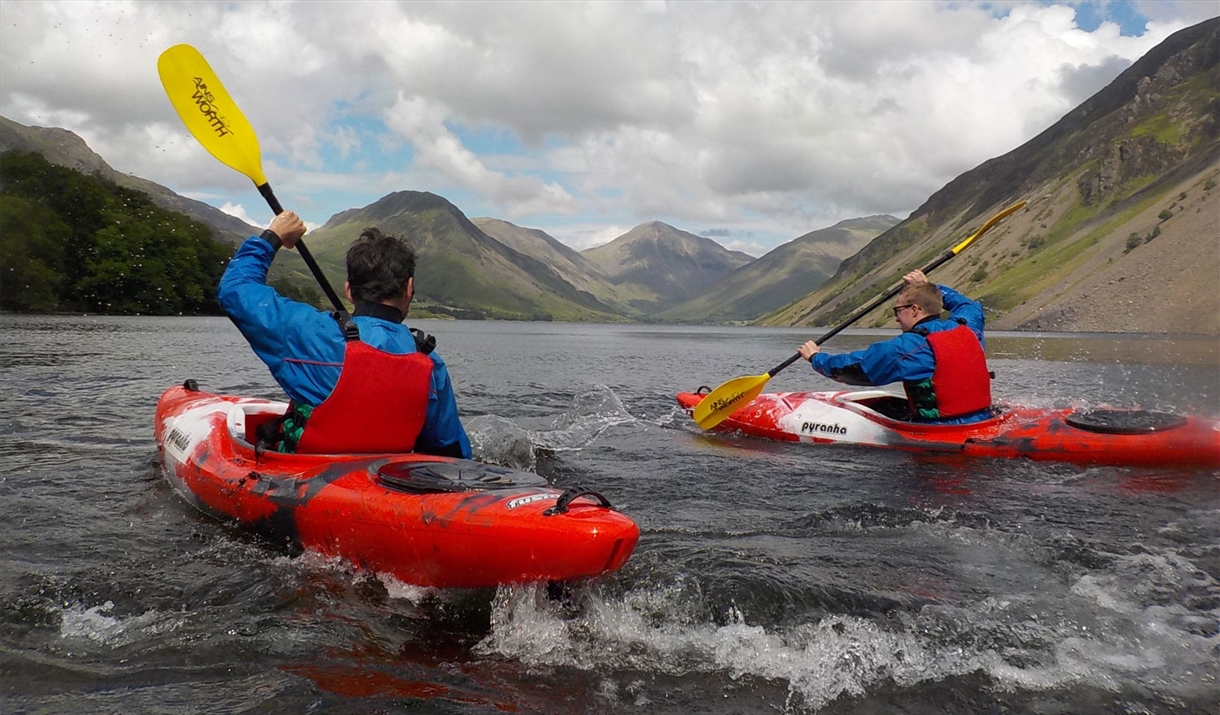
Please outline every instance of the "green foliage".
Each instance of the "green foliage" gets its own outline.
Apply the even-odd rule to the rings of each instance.
[[[1180,142],[1182,134],[1182,124],[1174,120],[1167,114],[1162,113],[1148,119],[1135,127],[1131,132],[1131,136],[1135,137],[1144,136],[1150,136],[1160,143],[1171,145],[1176,145]]]
[[[64,245],[71,238],[71,229],[59,219],[54,212],[32,201],[14,196],[0,195],[0,305],[1,309],[15,311],[50,311],[56,307],[56,293],[63,281],[64,259]]]
[[[981,282],[987,278],[989,274],[986,267],[981,266],[970,276],[970,281],[977,283]]]
[[[1209,191],[1214,188],[1218,184],[1214,178],[1209,178],[1205,183],[1203,189]]]
[[[1031,252],[1036,250],[1045,244],[1046,240],[1045,236],[1041,234],[1036,234],[1022,240],[1022,244]]]
[[[1138,233],[1131,233],[1126,242],[1124,253],[1129,253],[1144,242]]]
[[[1172,217],[1173,213],[1168,209],[1161,211],[1159,215],[1158,213],[1158,217],[1161,221],[1165,221]]]
[[[1161,230],[1159,225],[1154,227],[1152,231],[1145,237],[1144,242],[1150,242],[1161,234]]]
[[[1078,226],[1087,219],[1089,210],[1079,205],[1068,210],[1053,227],[1046,243],[1037,255],[1017,264],[995,277],[986,287],[987,292],[977,297],[990,308],[1003,312],[1015,307],[1072,271],[1086,259],[1088,249],[1113,232],[1115,226],[1129,220],[1131,216],[1147,208],[1142,204],[1137,204],[1094,228],[1086,235],[1070,242],[1061,240],[1073,226]],[[1159,200],[1150,196],[1149,202]]]
[[[19,311],[83,310],[115,314],[164,314],[219,313],[214,290],[232,249],[215,241],[209,228],[182,215],[156,206],[145,194],[110,184],[67,168],[52,165],[37,153],[9,152],[0,156],[0,264],[3,280],[0,308]]]

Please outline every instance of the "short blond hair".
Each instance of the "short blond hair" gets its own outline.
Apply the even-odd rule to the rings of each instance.
[[[939,316],[943,309],[943,298],[939,287],[935,284],[926,281],[908,284],[900,291],[898,298],[900,303],[916,305],[929,315]]]

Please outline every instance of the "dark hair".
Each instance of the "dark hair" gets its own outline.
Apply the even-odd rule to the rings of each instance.
[[[403,239],[389,234],[385,234],[376,228],[367,228],[353,241],[346,254],[347,276],[353,301],[377,302],[402,296],[407,280],[414,275],[416,257],[415,253]]]

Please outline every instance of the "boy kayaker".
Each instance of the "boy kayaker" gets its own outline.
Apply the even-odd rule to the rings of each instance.
[[[266,283],[267,274],[279,247],[292,249],[305,233],[305,224],[293,211],[278,214],[261,236],[250,236],[235,253],[219,283],[217,300],[292,401],[286,415],[260,432],[260,444],[276,451],[323,453],[417,452],[466,458],[471,456],[470,442],[459,420],[454,393],[444,361],[432,349],[436,341],[402,324],[414,295],[415,253],[403,240],[374,228],[365,229],[347,250],[345,292],[355,307],[345,326],[336,316],[284,297]]]
[[[828,355],[820,352],[816,341],[807,341],[797,351],[822,375],[849,385],[874,386],[902,382],[907,395],[913,421],[944,424],[963,424],[985,420],[991,416],[990,374],[984,352],[984,315],[980,304],[947,287],[929,283],[921,270],[915,270],[903,276],[905,284],[892,311],[904,333],[894,338],[876,343],[865,349],[844,354]],[[941,312],[946,309],[950,312],[948,320],[941,320]]]

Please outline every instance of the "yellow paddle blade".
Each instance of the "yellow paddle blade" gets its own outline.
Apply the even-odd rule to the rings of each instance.
[[[259,186],[267,183],[261,164],[261,155],[256,134],[239,108],[229,95],[204,58],[195,48],[185,44],[179,44],[164,51],[158,59],[158,71],[165,90],[181,119],[190,132],[216,159],[247,176]]]
[[[952,255],[958,254],[1000,221],[1009,215],[1026,205],[1027,201],[1022,200],[1002,210],[990,219],[977,231],[952,249]]]
[[[758,396],[771,376],[769,373],[763,375],[739,377],[726,382],[708,394],[693,410],[692,417],[701,429],[708,430],[713,428]]]

